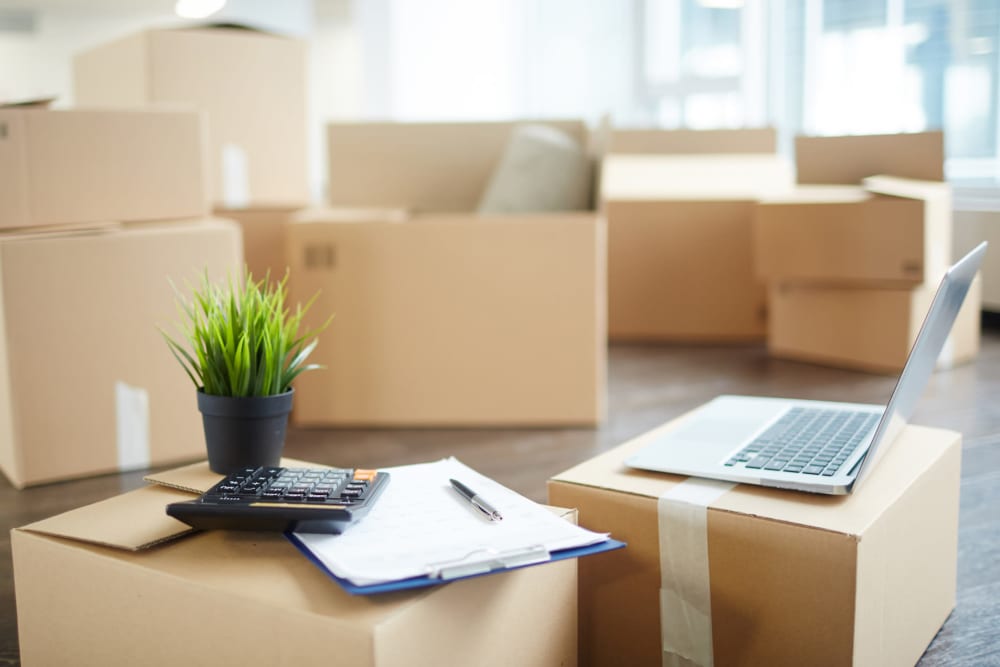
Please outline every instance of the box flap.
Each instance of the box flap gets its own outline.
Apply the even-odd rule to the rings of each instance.
[[[167,515],[164,509],[168,503],[191,500],[191,494],[159,486],[149,486],[67,512],[24,526],[20,530],[66,538],[131,551],[142,550],[193,531],[191,527]]]
[[[918,199],[947,198],[951,196],[951,185],[946,182],[921,180],[884,175],[878,175],[865,178],[862,182],[863,188],[869,192],[886,195]]]
[[[762,197],[759,203],[768,205],[791,204],[825,204],[856,203],[871,200],[871,193],[862,186],[848,185],[799,185],[785,192]]]
[[[606,153],[621,154],[664,154],[775,153],[777,149],[777,133],[775,128],[722,129],[718,130],[679,130],[607,128]]]
[[[746,485],[739,485],[711,504],[711,508],[818,528],[851,535],[860,535],[932,462],[943,455],[945,450],[960,443],[961,436],[955,432],[910,425],[901,435],[855,492],[846,496],[829,496]],[[687,478],[683,476],[633,470],[623,464],[625,458],[681,424],[692,412],[640,436],[620,446],[553,477],[551,481],[583,485],[655,498],[659,497]]]
[[[295,223],[327,223],[332,222],[355,223],[382,222],[403,222],[409,220],[410,213],[405,209],[399,208],[363,208],[341,207],[329,207],[327,208],[312,208],[303,210],[293,215],[290,220]]]
[[[882,174],[932,181],[944,181],[944,140],[942,131],[880,135],[836,136],[832,137],[798,136],[794,140],[798,183],[857,184],[867,177]]]
[[[217,483],[223,479],[224,475],[214,472],[209,469],[207,460],[188,465],[150,474],[144,477],[144,481],[160,486],[196,494],[204,493]],[[328,466],[287,458],[281,458],[281,465],[287,467],[313,467],[324,468]]]
[[[611,155],[605,159],[602,167],[601,196],[602,200],[674,200],[697,199],[724,200],[755,200],[765,196],[773,196],[790,190],[793,183],[793,169],[791,163],[783,157],[771,154],[714,154],[710,155]]]

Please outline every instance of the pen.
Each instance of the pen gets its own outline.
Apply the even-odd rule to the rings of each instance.
[[[455,489],[477,509],[485,515],[490,521],[498,521],[502,520],[502,515],[484,499],[462,483],[454,479],[450,479],[451,486]]]

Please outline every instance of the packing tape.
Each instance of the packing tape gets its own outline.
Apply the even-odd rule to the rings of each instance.
[[[661,635],[664,667],[713,667],[713,657],[710,584],[708,554],[707,509],[710,504],[734,487],[734,483],[694,478],[688,478],[661,496],[658,501],[659,546],[661,577],[660,603]]]
[[[144,389],[118,381],[115,385],[116,427],[118,463],[119,470],[129,470],[149,467],[151,458],[149,436],[149,405],[148,392]]]
[[[226,142],[221,149],[222,185],[222,199],[225,207],[238,209],[247,207],[250,202],[250,189],[248,163],[246,152],[241,145]]]

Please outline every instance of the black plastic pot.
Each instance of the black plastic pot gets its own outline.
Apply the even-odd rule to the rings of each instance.
[[[288,419],[292,406],[293,390],[278,395],[258,397],[235,397],[210,395],[199,389],[197,395],[198,407],[202,414],[209,465],[211,471],[222,474],[229,474],[246,467],[275,466],[279,464],[283,449]]]

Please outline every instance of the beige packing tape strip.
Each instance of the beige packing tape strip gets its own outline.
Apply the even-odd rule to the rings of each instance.
[[[713,667],[711,604],[708,554],[707,509],[710,504],[734,487],[734,483],[692,478],[688,478],[660,497],[658,503],[659,545],[661,577],[660,601],[661,635],[664,667]]]

